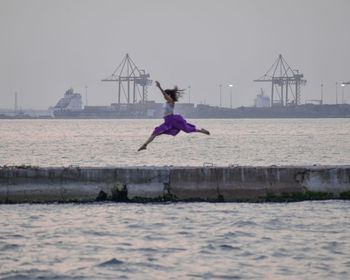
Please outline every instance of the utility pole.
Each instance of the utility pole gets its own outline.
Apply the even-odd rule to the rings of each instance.
[[[321,84],[321,97],[320,104],[323,105],[323,84]]]
[[[219,88],[220,100],[220,109],[222,106],[222,84],[219,84]]]

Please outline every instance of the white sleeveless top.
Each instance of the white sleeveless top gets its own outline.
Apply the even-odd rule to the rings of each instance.
[[[166,103],[163,105],[164,111],[164,116],[169,115],[174,113],[174,105],[171,105],[170,103]]]

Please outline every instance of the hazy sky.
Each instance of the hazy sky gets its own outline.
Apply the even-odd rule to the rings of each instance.
[[[350,0],[344,0],[180,0],[130,0],[124,1],[90,0],[0,0],[0,108],[13,108],[13,92],[18,91],[20,105],[24,108],[46,108],[55,104],[70,86],[83,94],[88,85],[89,105],[107,105],[117,100],[117,84],[100,82],[114,71],[127,52],[137,65],[151,74],[151,80],[159,80],[164,87],[176,85],[183,88],[191,86],[191,101],[196,103],[205,102],[216,106],[219,101],[219,84],[234,83],[234,106],[250,105],[262,86],[269,94],[270,84],[253,83],[253,80],[263,75],[281,53],[293,69],[300,69],[309,83],[302,89],[302,100],[320,98],[320,84],[324,83],[325,103],[335,103],[335,83],[350,80]],[[162,100],[157,89],[153,85],[149,90],[149,99]],[[223,86],[223,104],[229,105],[229,87]],[[345,90],[346,98],[350,103],[350,86]]]

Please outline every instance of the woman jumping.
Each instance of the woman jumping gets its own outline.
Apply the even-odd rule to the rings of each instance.
[[[181,90],[176,87],[173,89],[169,89],[163,90],[160,85],[160,83],[156,80],[156,85],[162,93],[166,101],[164,105],[164,123],[154,129],[153,133],[151,135],[147,140],[138,150],[139,151],[146,149],[148,144],[152,142],[157,136],[164,134],[175,136],[181,131],[183,131],[187,133],[198,132],[208,135],[210,135],[209,131],[203,129],[197,129],[194,124],[187,123],[185,119],[180,115],[174,113],[175,102],[177,102],[181,94]]]

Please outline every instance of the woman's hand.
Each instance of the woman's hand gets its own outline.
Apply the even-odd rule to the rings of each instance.
[[[155,81],[156,86],[157,86],[162,93],[164,97],[167,101],[167,102],[171,103],[172,101],[171,97],[166,93],[165,92],[161,87],[159,82],[157,81]]]

